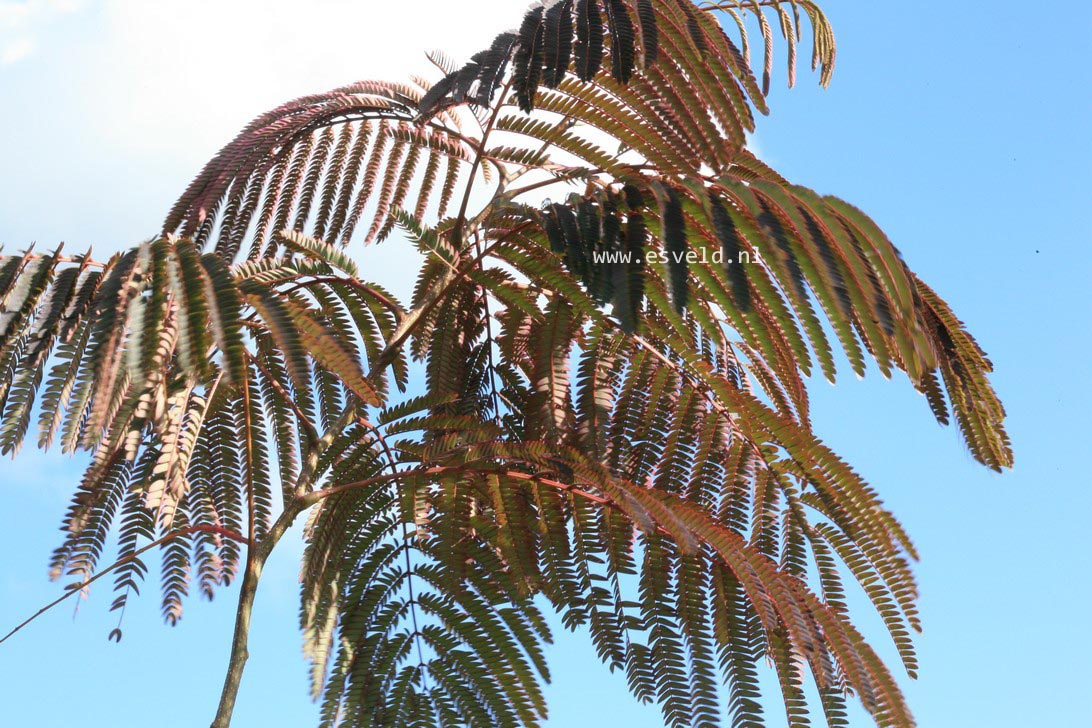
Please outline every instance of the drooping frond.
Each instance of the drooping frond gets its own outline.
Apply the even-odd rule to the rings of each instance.
[[[419,111],[422,118],[427,118],[446,108],[467,103],[489,107],[511,62],[511,82],[516,91],[520,107],[528,113],[534,109],[539,85],[554,89],[569,72],[585,82],[601,72],[604,54],[609,55],[608,71],[621,83],[627,84],[639,62],[649,64],[656,60],[658,53],[658,22],[649,0],[633,3],[617,0],[559,0],[547,6],[535,6],[526,13],[517,32],[499,34],[488,49],[474,55],[470,62],[438,82],[420,102]],[[681,6],[683,0],[668,0]]]
[[[796,75],[798,48],[802,38],[801,9],[806,14],[812,30],[812,48],[811,69],[820,71],[820,82],[827,87],[833,74],[835,62],[836,46],[832,27],[818,4],[810,0],[706,0],[700,4],[703,9],[724,11],[735,22],[741,37],[744,56],[749,58],[749,46],[746,20],[748,16],[753,17],[758,24],[763,43],[763,92],[768,94],[773,67],[774,23],[787,45],[787,74],[790,87],[794,85]]]
[[[519,613],[529,609],[528,588],[541,589],[572,627],[586,624],[603,660],[626,671],[635,694],[659,700],[671,725],[718,721],[718,682],[729,680],[739,721],[758,719],[756,663],[765,657],[790,676],[802,658],[833,707],[846,687],[856,691],[881,725],[911,725],[896,683],[847,620],[839,603],[824,602],[807,590],[794,558],[781,553],[780,522],[801,538],[815,538],[795,489],[786,487],[786,513],[746,538],[747,524],[734,515],[712,517],[710,501],[724,514],[748,512],[748,489],[719,458],[696,468],[714,477],[702,486],[676,487],[689,481],[690,464],[653,467],[649,477],[668,488],[639,486],[573,449],[545,442],[494,441],[495,428],[474,418],[435,414],[392,429],[427,429],[426,445],[391,439],[396,464],[384,459],[379,437],[352,437],[368,454],[346,449],[325,500],[314,520],[305,577],[304,626],[318,686],[325,685],[324,720],[331,724],[402,724],[409,705],[429,714],[452,702],[468,724],[524,725],[536,723],[536,691],[524,660],[537,657],[533,613],[521,631]],[[426,626],[438,619],[449,638],[466,644],[459,658],[466,669],[442,667],[444,647],[456,648]],[[479,606],[473,628],[459,615],[479,597],[494,607]],[[723,426],[706,448],[711,452],[736,438]],[[721,492],[722,475],[731,474]]]
[[[766,105],[739,50],[709,15],[696,11],[689,0],[668,0],[662,3],[630,2],[622,0],[585,0],[555,3],[546,13],[541,7],[527,12],[519,35],[505,34],[498,36],[490,50],[474,57],[470,64],[441,80],[421,102],[421,118],[428,118],[441,109],[464,103],[488,104],[499,86],[505,63],[484,63],[485,59],[514,57],[511,81],[524,113],[538,108],[566,115],[589,104],[588,112],[610,113],[611,125],[603,130],[613,134],[629,126],[629,134],[618,139],[628,145],[640,130],[598,103],[604,99],[583,95],[588,83],[616,92],[638,95],[646,101],[646,114],[663,113],[672,124],[690,131],[687,117],[674,118],[676,112],[695,113],[696,107],[683,105],[665,106],[653,100],[658,95],[663,100],[677,99],[691,83],[711,84],[728,95],[716,105],[728,129],[751,128],[750,113],[744,100],[745,93],[763,113]],[[557,108],[561,99],[555,94],[544,94],[545,89],[558,89],[565,95],[575,94],[569,108]],[[602,72],[604,55],[610,53],[609,73]],[[649,138],[645,146],[657,146],[662,142]],[[638,84],[630,91],[624,91],[636,77]],[[643,66],[638,74],[638,47]],[[717,131],[706,142],[721,136]],[[715,78],[709,74],[711,68],[718,72]]]
[[[365,422],[344,432],[329,467],[328,487],[333,493],[314,510],[309,523],[309,545],[304,558],[302,623],[307,653],[312,662],[313,695],[322,697],[322,725],[425,725],[514,726],[536,725],[546,712],[540,681],[548,675],[540,646],[550,635],[519,570],[504,567],[505,544],[512,534],[481,508],[495,497],[516,507],[519,493],[500,493],[511,486],[494,478],[455,475],[449,478],[418,477],[405,470],[419,463],[419,451],[394,437],[429,426],[445,428],[460,420],[455,417],[405,417],[382,415],[385,433]]]
[[[801,9],[807,16],[812,32],[812,70],[820,69],[820,82],[826,87],[833,74],[836,49],[833,31],[823,11],[812,0],[736,0],[701,3],[702,13],[688,0],[560,0],[528,9],[517,32],[499,34],[488,49],[475,54],[466,65],[448,74],[423,97],[419,105],[420,118],[427,118],[445,109],[467,103],[489,107],[511,64],[511,83],[517,91],[520,108],[529,114],[536,106],[538,87],[557,88],[568,73],[581,81],[601,80],[605,74],[621,85],[627,85],[638,68],[647,71],[659,60],[662,34],[674,39],[667,46],[677,52],[677,40],[684,40],[700,55],[722,53],[723,31],[709,21],[708,11],[721,11],[732,18],[742,43],[741,50],[728,40],[732,63],[738,71],[750,66],[750,46],[747,19],[754,17],[763,40],[762,96],[768,95],[773,67],[774,23],[787,45],[788,85],[795,84],[798,46],[802,37]],[[667,54],[669,64],[675,55]]]
[[[960,427],[975,457],[996,470],[1012,462],[1003,427],[1004,411],[983,378],[992,368],[972,340],[963,332],[950,313],[934,310],[935,296],[912,275],[898,251],[871,220],[843,201],[778,181],[755,179],[747,183],[725,176],[706,184],[692,183],[679,189],[653,180],[641,191],[636,180],[623,187],[570,196],[565,203],[551,203],[539,210],[516,206],[500,221],[505,231],[531,220],[542,238],[599,305],[610,302],[623,330],[634,331],[646,292],[662,286],[676,313],[687,309],[711,340],[718,341],[730,333],[737,337],[755,375],[769,381],[769,396],[787,401],[806,420],[807,405],[801,375],[809,375],[814,356],[827,379],[835,377],[834,352],[827,330],[831,330],[857,375],[865,374],[866,352],[887,376],[895,368],[905,371],[917,388],[927,394],[939,421],[947,423],[949,411],[939,390],[938,372],[947,386]],[[645,205],[657,197],[661,204]]]
[[[347,242],[362,227],[366,241],[386,237],[391,229],[390,212],[401,207],[416,211],[419,218],[432,208],[446,209],[462,168],[470,162],[472,150],[456,129],[436,121],[423,125],[411,123],[422,92],[413,86],[361,81],[328,93],[300,98],[255,119],[212,159],[178,200],[164,223],[164,231],[194,238],[198,245],[209,246],[230,262],[242,251],[248,259],[276,254],[277,234],[286,231],[304,232],[331,244]]]
[[[15,452],[28,434],[34,404],[39,403],[38,443],[45,447],[59,439],[64,451],[88,450],[93,458],[65,520],[66,539],[54,554],[51,574],[87,577],[94,571],[110,528],[120,520],[124,546],[177,531],[179,538],[164,546],[164,610],[168,621],[177,621],[191,570],[204,593],[229,580],[240,564],[238,543],[260,537],[273,517],[277,469],[284,484],[292,485],[302,439],[317,437],[318,422],[333,420],[348,406],[379,404],[384,386],[382,377],[373,383],[363,372],[369,348],[374,358],[402,312],[383,291],[345,276],[353,266],[338,250],[295,234],[282,240],[287,256],[231,267],[216,253],[200,254],[191,240],[166,238],[151,241],[101,264],[84,255],[28,254],[0,258],[6,277],[0,350],[5,367],[18,374],[0,383],[0,435],[4,452]],[[144,568],[136,559],[118,572],[119,608]],[[392,370],[404,386],[404,362],[396,361]]]
[[[915,589],[906,561],[913,550],[901,528],[881,507],[874,492],[817,440],[802,423],[775,412],[740,385],[747,381],[744,366],[728,351],[710,345],[701,356],[687,354],[702,347],[700,329],[677,332],[669,317],[653,313],[646,315],[647,335],[632,341],[599,312],[591,298],[580,304],[577,286],[556,272],[543,274],[549,285],[577,303],[577,309],[598,323],[580,339],[579,390],[570,396],[567,379],[559,402],[574,402],[575,411],[560,420],[571,423],[563,439],[583,452],[594,453],[621,477],[652,486],[656,492],[678,492],[742,532],[753,529],[752,540],[761,551],[800,577],[809,571],[804,559],[810,547],[822,587],[837,603],[840,592],[826,539],[834,539],[839,554],[875,598],[910,669],[915,664],[905,628],[916,625]],[[513,254],[509,261],[532,278],[538,269],[536,262]],[[867,555],[843,550],[844,539],[855,540]],[[521,366],[527,374],[527,391],[535,379],[533,363],[529,360]],[[653,297],[666,302],[664,286],[657,281]],[[515,405],[530,418],[533,407]],[[501,351],[506,347],[507,327],[501,335]],[[877,577],[885,586],[871,589]]]

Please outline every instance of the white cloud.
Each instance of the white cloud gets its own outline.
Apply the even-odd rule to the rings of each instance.
[[[5,0],[0,2],[0,29],[16,28],[36,21],[53,18],[57,15],[73,12],[82,8],[86,3],[82,0]]]
[[[0,52],[0,66],[4,66],[11,65],[29,56],[35,50],[35,42],[29,38],[23,37],[14,40],[5,44]]]
[[[436,76],[424,52],[440,48],[454,59],[464,59],[487,44],[498,30],[509,26],[523,14],[523,0],[476,0],[470,12],[466,4],[440,0],[420,0],[412,4],[365,2],[361,0],[316,0],[305,5],[295,2],[196,0],[133,3],[125,0],[107,0],[87,80],[97,108],[110,110],[102,126],[118,142],[161,153],[166,139],[186,150],[198,149],[204,157],[255,115],[297,96],[364,79],[404,81],[412,74]]]
[[[205,161],[254,116],[293,98],[363,79],[409,80],[412,74],[439,78],[424,52],[438,49],[460,62],[489,44],[495,34],[518,23],[529,0],[473,0],[467,4],[441,0],[383,3],[372,0],[157,0],[150,2],[127,0],[0,2],[0,52],[8,41],[22,36],[35,41],[35,53],[12,66],[0,68],[0,108],[23,111],[0,117],[0,135],[22,141],[4,152],[5,176],[0,181],[0,241],[11,245],[65,240],[80,248],[93,243],[100,252],[114,250],[155,233],[165,211]],[[29,112],[49,106],[50,114]]]
[[[0,1],[0,66],[9,66],[30,56],[38,46],[36,38],[39,33],[47,30],[49,25],[59,17],[80,10],[85,4],[83,0],[25,0],[21,1]]]

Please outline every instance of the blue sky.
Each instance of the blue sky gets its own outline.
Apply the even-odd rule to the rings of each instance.
[[[940,13],[915,3],[824,2],[839,40],[839,62],[832,87],[821,91],[808,73],[790,93],[779,80],[755,141],[762,155],[792,181],[844,197],[872,214],[900,247],[911,266],[952,303],[996,363],[995,384],[1007,406],[1017,466],[1000,477],[974,464],[952,428],[940,428],[905,379],[841,377],[836,387],[814,381],[814,423],[821,436],[874,483],[917,540],[925,633],[920,637],[921,678],[903,683],[923,727],[1087,726],[1082,698],[1092,680],[1092,550],[1087,527],[1092,501],[1084,458],[1089,451],[1092,365],[1088,196],[1092,186],[1092,99],[1085,79],[1092,11],[1082,3],[1057,12],[1018,2],[948,3]],[[253,115],[290,97],[365,77],[392,78],[429,70],[420,52],[437,47],[463,58],[518,18],[523,0],[417,1],[411,4],[331,0],[307,3],[32,0],[0,3],[0,238],[11,249],[33,241],[106,251],[134,243],[156,231],[163,212],[207,156]],[[72,602],[53,610],[0,648],[0,722],[11,725],[68,726],[162,725],[166,727],[208,724],[217,699],[231,626],[233,589],[209,604],[193,600],[178,628],[162,627],[152,582],[129,608],[120,645],[105,640],[115,621],[107,589],[95,591],[74,620]],[[17,460],[0,462],[0,488],[7,506],[0,515],[0,632],[16,624],[59,593],[44,568],[81,463],[27,449]],[[296,625],[296,540],[288,539],[268,570],[258,600],[251,651],[235,725],[313,725]],[[581,636],[559,635],[552,655],[551,727],[608,724],[661,726],[658,710],[633,704],[620,677],[607,674]],[[377,259],[377,279],[409,280],[404,254],[392,246]],[[877,622],[861,622],[882,646]],[[780,725],[772,692],[770,725]]]

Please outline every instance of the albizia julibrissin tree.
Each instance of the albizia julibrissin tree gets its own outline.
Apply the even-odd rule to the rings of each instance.
[[[913,725],[897,681],[849,619],[843,577],[856,582],[883,619],[908,674],[916,670],[911,634],[919,628],[911,541],[871,488],[812,432],[805,379],[814,371],[833,381],[837,357],[856,373],[903,371],[943,423],[954,417],[973,456],[998,471],[1012,463],[1000,405],[986,378],[992,365],[944,301],[912,272],[876,224],[851,204],[789,182],[746,150],[745,135],[766,107],[774,35],[786,38],[791,79],[802,28],[810,29],[813,65],[827,82],[835,59],[831,29],[813,1],[565,0],[537,5],[472,60],[435,84],[366,81],[294,101],[256,118],[205,167],[168,213],[160,235],[109,259],[32,250],[0,259],[0,449],[15,453],[35,422],[38,446],[91,454],[51,563],[53,577],[76,580],[70,593],[110,575],[120,609],[160,555],[164,619],[174,624],[191,588],[205,595],[242,577],[228,673],[214,726],[228,725],[247,654],[248,624],[263,564],[291,524],[306,516],[300,620],[323,726],[520,726],[543,720],[547,608],[568,628],[586,631],[604,664],[624,672],[637,699],[658,702],[669,725],[762,724],[761,665],[773,665],[791,725],[807,725],[810,713],[844,726],[846,699],[857,698],[881,726]],[[397,232],[424,254],[412,300],[402,303],[358,270],[353,251]],[[746,29],[763,37],[761,82],[752,73]],[[98,563],[113,529],[119,560]]]

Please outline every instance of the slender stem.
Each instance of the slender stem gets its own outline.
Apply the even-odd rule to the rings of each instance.
[[[65,593],[39,610],[10,631],[0,639],[0,643],[4,642],[43,614],[75,594],[79,593],[84,589],[121,566],[135,560],[145,552],[177,538],[199,532],[214,533],[242,543],[247,543],[246,538],[230,530],[215,526],[200,525],[188,527],[174,531],[140,548],[79,583],[68,587]]]
[[[393,474],[381,474],[362,480],[348,483],[309,493],[304,500],[308,506],[342,492],[383,484],[413,476],[425,476],[460,473],[476,473],[490,475],[500,475],[518,480],[533,481],[541,485],[566,492],[601,505],[609,504],[610,500],[602,496],[581,489],[571,484],[543,477],[539,475],[504,469],[474,465],[462,466],[438,466],[400,471]]]
[[[506,97],[513,81],[509,79],[503,88],[490,117],[482,129],[482,134],[478,149],[473,161],[454,229],[457,244],[460,248],[463,243],[464,228],[466,221],[467,211],[472,191],[474,186],[475,176],[484,158],[486,144],[501,112],[505,104]]]
[[[247,645],[252,611],[259,581],[264,563],[253,550],[247,560],[239,597],[229,663],[218,709],[210,728],[227,728],[230,723],[243,673],[249,654]]]
[[[534,190],[560,183],[567,183],[579,178],[580,175],[588,173],[595,173],[598,171],[588,168],[583,168],[575,170],[571,173],[534,182],[521,187],[509,190],[508,194],[508,198],[513,200],[521,195]]]
[[[227,728],[230,724],[245,665],[249,657],[248,640],[252,613],[260,577],[266,561],[276,545],[305,507],[300,499],[296,498],[288,504],[261,541],[249,549],[246,568],[241,585],[236,615],[236,619],[227,672],[216,715],[210,728]]]
[[[92,267],[101,269],[106,267],[107,263],[94,260],[89,258],[90,252],[80,255],[73,256],[55,255],[54,263],[67,264],[78,264],[85,267]],[[21,254],[17,253],[14,255],[19,255],[25,259],[25,261],[37,260],[45,258],[54,257],[51,253],[34,253],[28,249]],[[64,244],[62,241],[56,250],[63,248]]]

